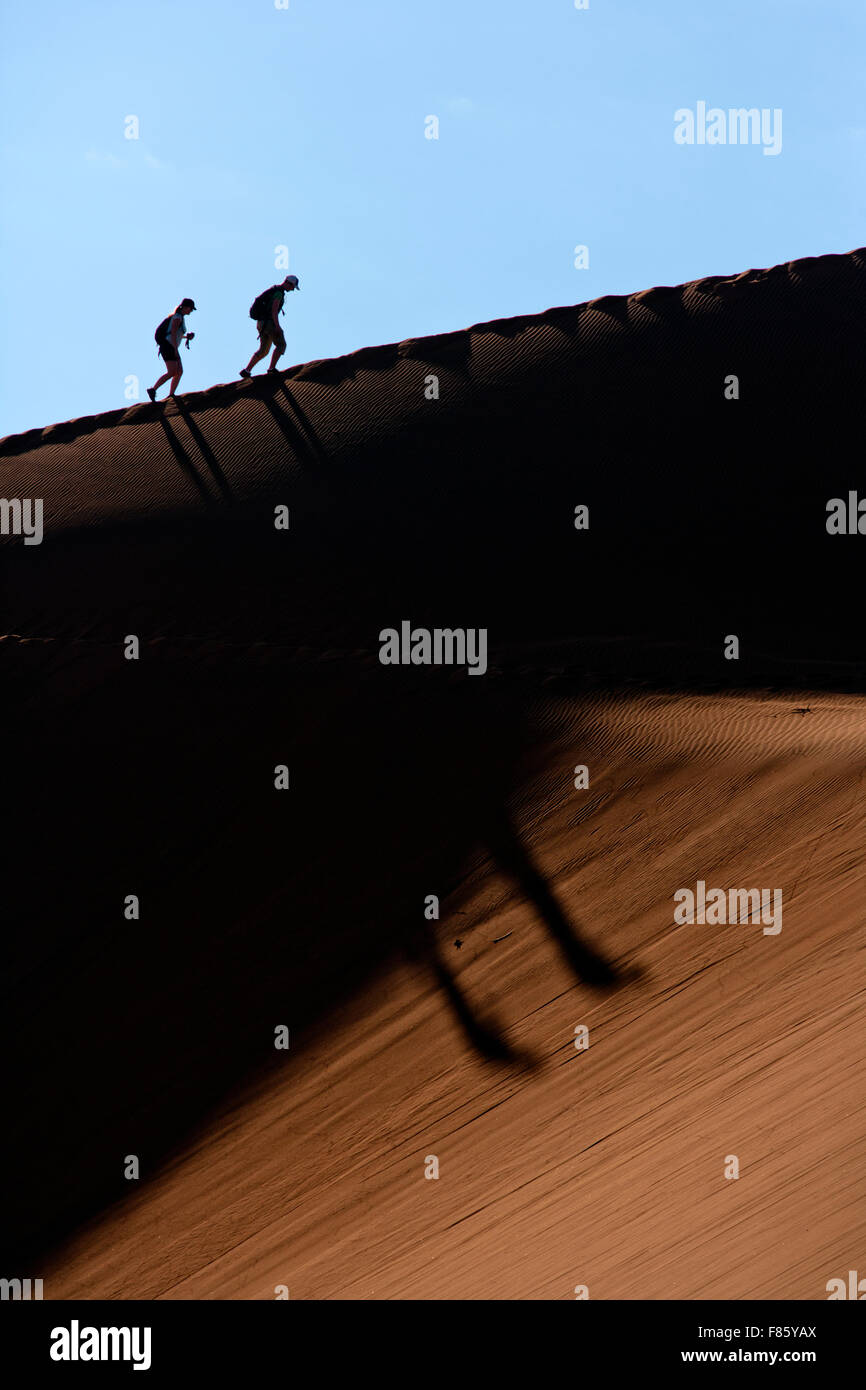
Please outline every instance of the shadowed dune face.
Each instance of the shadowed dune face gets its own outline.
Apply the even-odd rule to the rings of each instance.
[[[8,619],[33,635],[41,622],[47,635],[114,634],[138,604],[153,636],[172,626],[184,635],[311,644],[352,640],[369,653],[393,603],[416,623],[441,621],[453,604],[460,622],[486,621],[500,657],[516,642],[631,633],[697,640],[726,614],[750,632],[749,674],[779,630],[802,635],[798,659],[860,656],[832,599],[839,585],[859,573],[854,547],[826,534],[826,502],[854,485],[855,466],[833,447],[855,421],[862,387],[863,255],[857,252],[576,307],[306,366],[276,384],[267,378],[179,399],[178,406],[143,406],[0,443],[5,495],[44,497],[46,538],[42,547],[11,546],[6,565]],[[291,534],[273,535],[273,505],[291,508]],[[590,530],[575,532],[574,509],[589,506]],[[739,382],[739,400],[724,398],[731,373]],[[838,636],[807,646],[810,635]]]
[[[862,634],[849,606],[862,566],[859,538],[827,535],[826,502],[856,486],[856,462],[835,454],[826,421],[849,439],[862,397],[863,257],[857,253],[499,324],[299,369],[289,379],[256,381],[6,442],[0,448],[4,496],[44,498],[45,542],[3,546],[4,683],[16,705],[9,763],[12,954],[6,1012],[17,1140],[3,1156],[18,1203],[7,1235],[13,1248],[35,1253],[123,1192],[122,1155],[139,1152],[150,1171],[190,1137],[224,1095],[274,1065],[273,1027],[289,1024],[295,1044],[397,951],[428,951],[424,898],[454,891],[474,854],[490,853],[521,882],[579,976],[611,983],[621,963],[602,958],[603,944],[566,931],[556,902],[510,830],[509,811],[536,740],[532,711],[543,682],[651,680],[663,684],[859,683],[863,672]],[[489,673],[381,665],[378,633],[407,619],[415,626],[487,629]],[[453,994],[453,1002],[477,1046],[495,1052],[496,1040]],[[126,895],[141,897],[141,921],[123,919]],[[724,661],[726,635],[740,636],[740,661]],[[290,790],[275,791],[274,768],[289,767]],[[128,634],[142,643],[137,662],[122,655]],[[724,399],[728,374],[739,376],[740,399]],[[276,506],[289,507],[289,530],[274,529]],[[589,507],[589,530],[574,528],[576,506]]]
[[[116,637],[139,612],[145,633],[350,649],[375,654],[378,629],[390,623],[487,625],[494,662],[523,644],[612,635],[681,641],[689,663],[697,646],[709,649],[704,675],[719,672],[717,624],[741,636],[740,683],[805,663],[862,659],[841,594],[861,574],[856,540],[826,534],[826,502],[856,486],[856,467],[834,445],[854,426],[862,391],[863,258],[860,252],[781,267],[733,281],[710,281],[567,309],[301,368],[275,386],[268,378],[180,399],[178,408],[146,405],[93,421],[75,422],[0,445],[5,495],[44,497],[46,538],[41,547],[11,546],[6,568],[8,623],[26,635]],[[291,533],[273,533],[274,504],[291,508]],[[589,530],[574,530],[575,506],[589,507]],[[738,377],[740,399],[724,399],[729,375]],[[618,653],[609,664],[614,676],[623,673]]]

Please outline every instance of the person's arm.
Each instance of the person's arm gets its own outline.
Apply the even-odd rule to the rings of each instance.
[[[168,337],[173,346],[175,351],[179,351],[179,344],[181,336],[181,329],[182,319],[180,315],[174,315],[170,324]]]
[[[272,316],[274,324],[279,329],[279,314],[282,303],[282,296],[279,294],[274,294],[272,302]]]

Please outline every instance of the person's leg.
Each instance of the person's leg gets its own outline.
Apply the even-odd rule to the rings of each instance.
[[[274,344],[272,357],[269,366],[270,371],[276,370],[276,365],[279,359],[286,350],[286,341],[283,333],[281,331],[278,335],[274,334],[273,342]]]
[[[253,355],[250,359],[245,369],[245,370],[250,371],[266,356],[267,348],[262,348],[260,347]]]
[[[255,365],[265,357],[271,344],[271,335],[268,324],[260,322],[258,325],[259,341],[259,348],[253,355],[244,370],[246,372],[251,372]]]
[[[179,377],[182,372],[182,365],[179,358],[161,351],[163,362],[167,369],[154,385],[147,390],[153,401],[155,397],[155,392],[166,382],[172,380],[173,384],[171,393],[172,395],[176,385],[175,374]]]
[[[172,368],[170,389],[168,394],[171,398],[174,396],[179,382],[183,372],[183,366],[179,357],[175,362],[171,364]]]

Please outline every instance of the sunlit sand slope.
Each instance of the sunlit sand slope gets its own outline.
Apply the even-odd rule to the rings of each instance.
[[[864,1063],[864,700],[850,697],[642,696],[551,702],[536,711],[544,743],[517,812],[539,861],[585,935],[641,975],[604,994],[578,984],[522,897],[479,864],[441,908],[440,939],[462,986],[482,1014],[498,1023],[519,1057],[510,1064],[487,1063],[469,1047],[449,1008],[420,967],[397,966],[286,1058],[259,1089],[223,1113],[155,1187],[145,1180],[120,1212],[81,1234],[45,1271],[51,1297],[271,1298],[285,1284],[292,1298],[571,1299],[582,1284],[593,1298],[826,1298],[826,1281],[862,1265],[866,1239]],[[761,924],[676,926],[673,893],[702,879],[709,886],[782,889],[782,930],[765,936]],[[572,787],[577,764],[589,768],[589,789]],[[577,1027],[589,1028],[587,1048],[574,1047]],[[439,1179],[425,1178],[431,1155],[438,1159]],[[740,1178],[724,1177],[735,1156]]]

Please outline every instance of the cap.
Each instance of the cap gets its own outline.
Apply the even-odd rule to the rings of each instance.
[[[187,297],[181,301],[181,305],[186,307],[189,311],[194,311],[196,308],[194,301],[191,298]]]
[[[283,282],[283,286],[292,285],[295,289],[299,289],[299,281],[297,276],[293,274],[286,276]]]

